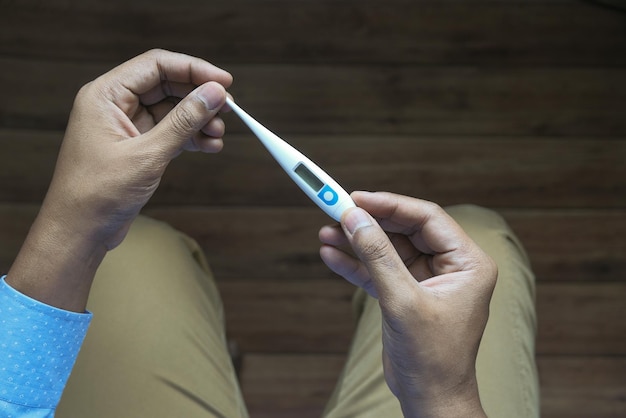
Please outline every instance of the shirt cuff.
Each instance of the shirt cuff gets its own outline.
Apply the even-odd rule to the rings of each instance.
[[[47,305],[22,294],[7,284],[4,275],[0,280],[0,353],[0,398],[11,403],[37,408],[56,408],[68,379],[92,318],[91,312],[80,313],[70,312]]]

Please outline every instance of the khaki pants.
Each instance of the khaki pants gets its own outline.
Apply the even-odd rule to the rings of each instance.
[[[95,317],[57,412],[59,418],[208,417],[247,417],[247,412],[226,346],[222,304],[210,271],[201,251],[193,240],[160,222],[139,217],[121,246],[109,253],[98,272],[88,305]],[[534,278],[521,245],[503,220],[493,212],[473,206],[456,206],[447,210],[478,244],[497,261],[500,276],[491,302],[491,314],[480,348],[476,367],[482,403],[489,417],[539,417],[538,386],[534,355],[535,315],[534,306]],[[381,357],[380,313],[377,302],[358,290],[354,299],[357,327],[346,365],[324,413],[325,417],[402,417],[399,404],[387,387],[383,377]]]

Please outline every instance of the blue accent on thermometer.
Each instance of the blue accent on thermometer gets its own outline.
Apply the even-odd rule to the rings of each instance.
[[[339,221],[343,212],[348,208],[356,206],[348,194],[340,185],[318,166],[300,152],[259,123],[231,100],[227,98],[226,103],[243,121],[259,139],[294,182],[306,193],[308,197],[333,219]]]

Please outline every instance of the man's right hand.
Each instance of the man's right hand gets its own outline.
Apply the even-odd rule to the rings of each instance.
[[[323,261],[334,271],[378,299],[382,313],[383,361],[386,380],[391,390],[400,401],[405,417],[456,417],[485,416],[479,399],[475,371],[475,362],[480,341],[488,318],[490,298],[497,278],[497,268],[494,262],[475,244],[443,209],[433,203],[389,193],[356,192],[351,195],[358,207],[344,212],[340,226],[323,227],[319,232],[323,245],[320,251]],[[356,257],[342,250],[347,244],[351,247]]]

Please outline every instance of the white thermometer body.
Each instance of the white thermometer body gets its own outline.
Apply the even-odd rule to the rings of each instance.
[[[266,128],[249,115],[229,98],[225,101],[229,106],[244,122],[260,140],[266,148],[289,176],[307,195],[316,204],[333,219],[339,221],[343,212],[348,208],[356,206],[346,191],[332,178],[318,166],[300,152]]]

